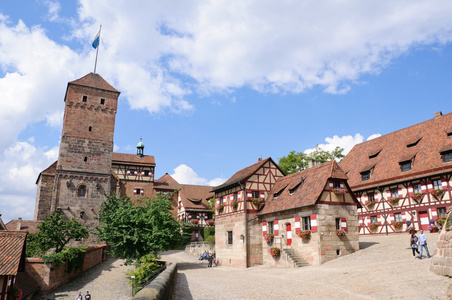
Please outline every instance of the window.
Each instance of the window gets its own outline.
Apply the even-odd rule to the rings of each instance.
[[[311,230],[311,220],[310,216],[306,216],[308,217],[302,217],[302,230]]]
[[[398,188],[392,188],[391,190],[390,188],[391,198],[398,198]]]
[[[87,102],[87,96],[83,96],[82,99],[83,102]]]
[[[135,190],[135,194],[140,195],[141,194],[141,190],[142,189],[138,188]]]
[[[361,175],[362,177],[362,181],[366,181],[370,179],[370,170],[368,171],[362,172]]]
[[[267,233],[270,234],[274,234],[274,222],[272,221],[273,222],[268,222],[267,225]]]
[[[100,101],[100,104],[103,105],[105,104],[105,99],[102,98]]]
[[[422,193],[422,189],[421,184],[415,184],[414,183],[413,188],[414,193]]]
[[[78,190],[78,196],[81,197],[85,197],[86,193],[86,186],[83,185],[79,187]]]
[[[450,152],[444,152],[443,155],[443,162],[451,162],[452,160],[452,151],[448,151]]]
[[[84,160],[84,162],[87,162],[87,157],[85,155]]]
[[[260,191],[252,191],[252,198],[260,198]]]
[[[92,129],[92,126],[89,126],[89,130],[91,133]]]
[[[333,181],[333,188],[340,188],[340,181]]]
[[[301,182],[298,184],[294,187],[295,188],[289,189],[289,195],[293,195],[297,189],[298,189],[301,184]]]
[[[335,220],[336,226],[336,230],[342,229],[341,228],[341,218],[336,218]]]
[[[284,190],[286,188],[283,189],[277,193],[274,194],[274,199],[277,199],[281,194]]]
[[[378,221],[377,216],[371,216],[371,223],[373,224],[374,223],[378,223]]]
[[[441,189],[442,191],[442,185],[441,180],[433,180],[433,186],[435,190]]]
[[[401,162],[400,164],[401,172],[403,172],[410,171],[412,167],[412,161],[404,161],[406,162]]]
[[[134,169],[130,169],[129,172],[130,175],[135,175],[135,171],[136,172]]]
[[[445,207],[440,207],[442,208],[437,208],[437,211],[438,217],[446,217],[446,215],[447,211]]]
[[[233,197],[233,201],[238,201],[238,192],[234,192]]]
[[[403,222],[402,218],[402,214],[400,213],[396,213],[394,214],[395,220],[395,222]]]
[[[375,197],[374,193],[369,193],[368,195],[367,193],[368,199],[369,202],[374,202],[375,201]]]
[[[224,205],[224,201],[223,197],[220,197],[220,205]]]
[[[228,244],[231,245],[233,244],[233,238],[232,231],[228,231],[227,234],[228,232]]]
[[[147,170],[144,171],[144,176],[149,176],[149,171]]]

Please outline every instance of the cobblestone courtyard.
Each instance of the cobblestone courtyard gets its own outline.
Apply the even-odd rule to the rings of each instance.
[[[351,255],[342,257],[320,266],[299,268],[272,268],[261,266],[244,269],[221,267],[207,268],[207,261],[202,261],[181,251],[169,251],[162,254],[163,259],[179,263],[174,299],[334,299],[447,299],[446,292],[452,279],[436,275],[429,271],[431,259],[413,259],[409,243],[409,234],[360,236],[360,251]],[[89,289],[94,299],[131,299],[129,286],[124,274],[127,267],[122,265],[122,261],[112,259],[86,272],[76,280],[61,287],[54,293],[47,295],[46,299],[74,299],[80,290],[83,294]],[[433,255],[435,251],[438,234],[427,233],[429,249]]]

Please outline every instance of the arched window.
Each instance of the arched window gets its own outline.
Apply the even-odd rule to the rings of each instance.
[[[81,197],[85,197],[86,193],[86,186],[83,185],[79,187],[78,190],[78,196]]]

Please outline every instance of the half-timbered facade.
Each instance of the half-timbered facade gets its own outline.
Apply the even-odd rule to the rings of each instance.
[[[349,177],[349,183],[357,199],[361,202],[362,206],[359,210],[360,234],[405,232],[408,228],[407,220],[417,230],[422,229],[427,230],[430,225],[436,225],[436,218],[445,217],[447,209],[451,206],[452,166],[452,113],[444,115],[439,111],[432,119],[356,145],[342,161],[340,165]]]
[[[353,253],[359,249],[358,220],[357,207],[361,206],[353,195],[347,183],[347,176],[334,160],[278,179],[271,193],[267,198],[265,205],[258,215],[262,226],[260,237],[264,264],[274,266],[290,266],[306,263],[312,265],[318,265],[347,254]],[[272,247],[277,247],[282,253],[274,258],[269,251]],[[339,236],[337,230],[342,230],[347,234]]]
[[[246,267],[259,264],[262,264],[262,253],[260,227],[257,216],[260,207],[265,204],[265,200],[270,193],[277,179],[285,175],[271,158],[263,159],[261,159],[256,163],[237,172],[223,184],[214,188],[215,198],[215,247],[217,256],[223,265],[227,265],[241,267]]]
[[[27,233],[23,231],[12,231],[0,230],[0,239],[1,243],[0,250],[0,300],[6,300],[8,292],[12,287],[16,285],[16,278],[19,272],[24,272],[25,268],[26,248],[26,241]]]

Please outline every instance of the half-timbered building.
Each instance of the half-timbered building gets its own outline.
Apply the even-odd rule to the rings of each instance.
[[[257,216],[259,209],[265,202],[265,200],[270,193],[277,179],[285,175],[270,157],[263,160],[259,158],[258,162],[241,170],[236,173],[223,184],[214,188],[215,198],[215,248],[217,256],[223,265],[242,267],[246,267],[254,265],[262,264],[262,241],[261,228]]]
[[[261,238],[261,251],[263,255],[263,264],[277,266],[318,265],[347,254],[353,253],[359,249],[358,220],[357,209],[360,205],[347,183],[347,176],[335,161],[330,161],[278,179],[275,184],[272,193],[268,195],[265,205],[258,215],[260,221],[262,225]],[[269,250],[273,247],[277,247],[282,253],[276,257],[272,256]]]
[[[440,111],[429,120],[356,145],[339,164],[349,178],[348,182],[357,199],[361,202],[362,206],[359,210],[360,234],[403,232],[408,229],[407,221],[417,230],[422,229],[427,230],[440,217],[445,217],[447,209],[451,206],[452,162],[452,113],[444,115]]]

